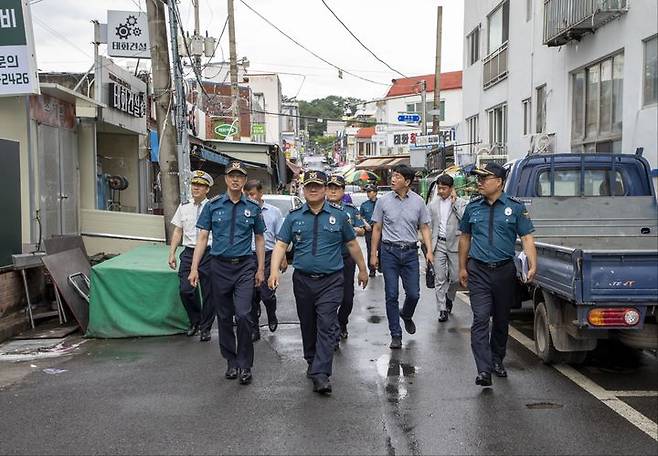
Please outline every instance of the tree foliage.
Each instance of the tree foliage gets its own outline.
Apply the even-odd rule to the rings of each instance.
[[[311,101],[299,101],[300,113],[302,117],[310,117],[314,119],[302,119],[303,124],[307,127],[310,138],[322,137],[326,129],[326,119],[333,120],[341,119],[346,115],[351,115],[354,111],[356,105],[363,100],[351,97],[346,98],[332,95],[319,99],[315,99]],[[316,119],[322,119],[321,123]]]

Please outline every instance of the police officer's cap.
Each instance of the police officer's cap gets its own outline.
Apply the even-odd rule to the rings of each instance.
[[[328,180],[327,185],[333,185],[341,187],[345,187],[346,183],[344,177],[341,175],[335,174],[330,176]]]
[[[196,170],[192,172],[192,176],[191,183],[194,184],[205,185],[211,187],[214,185],[214,181],[212,177],[207,173],[201,170]]]
[[[227,165],[226,169],[226,173],[227,175],[234,171],[239,172],[247,176],[248,173],[243,163],[239,161],[232,161]]]
[[[313,183],[319,184],[324,186],[327,185],[327,177],[325,173],[321,171],[307,171],[304,176],[304,185],[308,184]]]
[[[505,179],[507,172],[504,167],[499,164],[494,162],[486,163],[485,166],[480,168],[473,168],[472,174],[480,176],[492,176],[498,178]]]
[[[365,188],[365,191],[368,192],[377,192],[377,188],[376,186],[372,184],[368,184]]]

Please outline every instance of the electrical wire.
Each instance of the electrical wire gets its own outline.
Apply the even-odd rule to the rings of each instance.
[[[392,67],[386,62],[379,57],[358,38],[349,28],[337,15],[332,9],[326,2],[325,0],[320,0],[323,4],[335,18],[356,41],[377,60],[394,72],[398,74],[404,78],[408,78],[404,74]]]
[[[240,2],[255,14],[272,27],[295,44],[323,62],[331,66],[340,72],[344,73],[367,82],[379,85],[387,86],[391,85],[388,83],[384,83],[372,80],[359,75],[344,69],[333,63],[327,60],[305,46],[285,32],[256,10],[243,0],[239,0]]]

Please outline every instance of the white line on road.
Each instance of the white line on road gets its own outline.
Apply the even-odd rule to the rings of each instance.
[[[601,387],[572,367],[568,365],[561,364],[551,366],[559,372],[624,418],[658,442],[658,425],[653,421],[630,406],[614,395],[615,391],[608,391]],[[531,351],[536,354],[533,341],[516,329],[510,326],[509,331],[510,336],[519,342]]]
[[[610,391],[606,390],[591,380],[569,365],[559,364],[561,365],[552,365],[552,367],[621,416],[655,440],[658,441],[658,424],[618,398],[621,397],[646,396],[653,397],[658,397],[658,391]],[[530,351],[536,355],[535,347],[533,341],[515,328],[509,326],[509,335]],[[468,296],[463,293],[459,293],[461,298],[470,306],[470,300]]]

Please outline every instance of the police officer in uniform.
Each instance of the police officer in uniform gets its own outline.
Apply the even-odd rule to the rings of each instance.
[[[354,280],[356,264],[350,255],[349,251],[345,245],[343,245],[342,252],[344,266],[343,271],[344,282],[343,291],[343,299],[338,312],[338,318],[340,329],[340,338],[345,340],[348,336],[347,326],[349,317],[353,308],[354,294]],[[362,236],[365,232],[365,225],[357,209],[353,204],[343,202],[343,198],[345,194],[345,180],[343,176],[339,175],[333,175],[329,177],[327,188],[327,201],[340,207],[346,214],[357,236]]]
[[[177,266],[176,250],[182,240],[184,248],[180,255],[180,267],[178,273],[180,281],[180,296],[187,313],[190,323],[187,336],[194,336],[200,330],[200,341],[204,342],[212,339],[210,333],[215,317],[215,309],[211,302],[210,259],[209,252],[213,237],[209,236],[205,251],[199,265],[199,271],[203,301],[202,307],[198,290],[191,286],[188,280],[194,251],[197,241],[198,229],[196,225],[199,214],[208,201],[207,196],[209,189],[214,183],[213,178],[204,171],[197,170],[192,173],[191,187],[192,199],[181,203],[177,209],[171,221],[175,228],[171,239],[168,263],[171,269],[175,270]]]
[[[488,386],[492,384],[491,371],[500,377],[506,377],[507,373],[503,364],[507,342],[509,313],[515,294],[516,269],[513,261],[517,236],[521,239],[524,251],[527,256],[529,269],[527,280],[532,281],[536,271],[536,252],[532,233],[534,228],[524,204],[518,199],[508,196],[503,190],[507,170],[495,163],[489,163],[483,168],[476,168],[473,173],[477,175],[479,196],[473,198],[467,206],[460,224],[459,257],[460,281],[463,286],[468,286],[473,318],[471,330],[471,345],[478,373],[475,381],[477,385]],[[489,328],[490,316],[493,320],[491,335]]]
[[[293,242],[294,250],[293,268],[293,288],[303,341],[304,357],[308,364],[307,376],[313,380],[313,391],[323,394],[331,393],[332,389],[329,379],[332,373],[333,354],[338,335],[338,322],[337,311],[342,301],[343,289],[343,269],[342,245],[346,244],[352,258],[359,267],[358,283],[365,288],[368,278],[365,262],[346,213],[340,207],[325,201],[327,178],[322,171],[310,171],[305,174],[304,188],[305,204],[300,208],[289,212],[277,237],[277,243],[273,254],[268,285],[274,290],[279,284],[279,268],[289,243]]]
[[[371,255],[372,233],[372,227],[373,223],[372,218],[377,200],[377,186],[370,184],[365,187],[368,199],[362,203],[359,209],[360,214],[365,223],[365,236],[367,251],[367,258],[370,259]],[[375,277],[377,269],[376,269],[371,265],[369,265],[370,272],[369,277]],[[378,251],[378,256],[381,256],[381,242]],[[381,263],[379,266],[379,272],[381,272]]]
[[[266,228],[258,203],[247,198],[242,192],[247,179],[247,172],[242,162],[234,161],[227,166],[225,180],[227,187],[227,192],[210,200],[201,213],[197,222],[199,233],[199,243],[205,242],[210,231],[214,234],[211,252],[213,297],[218,316],[220,350],[228,365],[225,375],[226,379],[238,379],[243,386],[252,382],[253,351],[252,330],[253,324],[251,313],[254,286],[260,286],[264,279],[264,233]],[[192,286],[197,286],[199,273],[198,268],[203,252],[197,243],[189,279]],[[256,262],[251,251],[252,235],[255,242]],[[233,325],[234,316],[237,326],[237,345]]]

